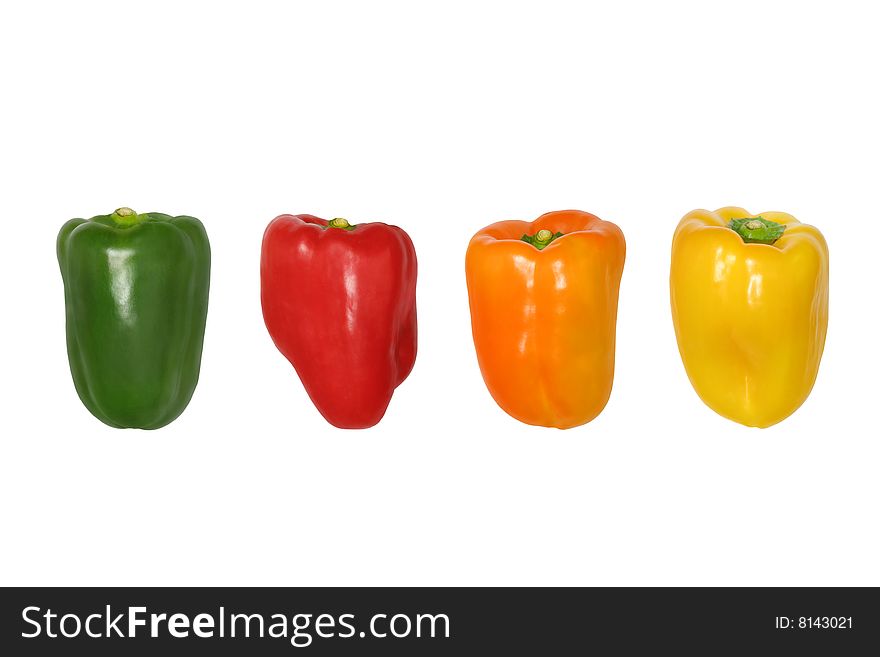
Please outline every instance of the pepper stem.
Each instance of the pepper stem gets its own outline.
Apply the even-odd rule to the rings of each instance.
[[[782,224],[765,219],[760,216],[756,217],[733,219],[726,226],[735,232],[747,243],[756,243],[760,244],[771,245],[777,241],[784,233],[786,226]]]
[[[530,244],[539,250],[541,250],[555,240],[564,235],[562,232],[553,233],[552,231],[545,229],[541,229],[533,235],[524,234],[520,239],[525,242]]]
[[[350,224],[346,219],[342,218],[334,218],[328,222],[327,227],[337,228],[349,231],[354,230],[355,226]]]
[[[109,217],[118,225],[122,227],[128,227],[140,222],[140,216],[133,210],[127,207],[121,207],[114,211]]]

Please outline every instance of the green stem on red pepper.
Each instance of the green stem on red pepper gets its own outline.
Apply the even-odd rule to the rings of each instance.
[[[354,230],[356,226],[349,223],[346,219],[342,218],[334,218],[327,223],[327,228],[336,228],[348,231]]]

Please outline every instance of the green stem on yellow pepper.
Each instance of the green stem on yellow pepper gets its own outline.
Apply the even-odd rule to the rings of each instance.
[[[784,233],[786,226],[782,224],[765,219],[758,215],[757,217],[733,219],[726,226],[735,232],[747,243],[756,243],[760,244],[771,245],[777,241]]]

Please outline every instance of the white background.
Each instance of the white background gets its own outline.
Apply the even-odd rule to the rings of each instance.
[[[20,3],[0,9],[2,177],[0,376],[3,427],[0,460],[0,580],[3,584],[220,585],[570,585],[880,585],[878,394],[878,123],[876,15],[869,2],[670,2],[543,2]],[[747,429],[714,415],[691,390],[677,352],[667,300],[671,232],[687,210],[731,205],[789,212],[824,231],[831,253],[831,314],[826,351],[812,396],[794,416],[767,431]],[[567,208],[585,209],[622,226],[629,245],[620,298],[616,381],[609,405],[590,425],[564,432],[523,426],[498,409],[481,382],[470,334],[463,261],[468,238],[487,223]],[[121,206],[201,217],[212,241],[214,267],[201,381],[189,409],[173,425],[155,432],[119,431],[101,425],[81,404],[70,380],[65,349],[63,295],[54,249],[55,234],[67,218],[107,213]],[[264,329],[259,302],[259,251],[263,227],[283,211],[398,224],[411,234],[419,255],[419,356],[379,427],[358,433],[336,430],[323,421]]]

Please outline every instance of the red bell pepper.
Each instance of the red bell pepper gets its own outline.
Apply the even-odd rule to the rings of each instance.
[[[416,296],[417,259],[408,234],[398,227],[379,223],[350,224],[343,219],[324,220],[310,215],[280,215],[269,224],[263,238],[261,264],[261,294],[264,322],[277,347],[294,367],[314,404],[327,421],[340,428],[368,428],[381,421],[396,387],[408,376],[414,364],[417,347]]]

